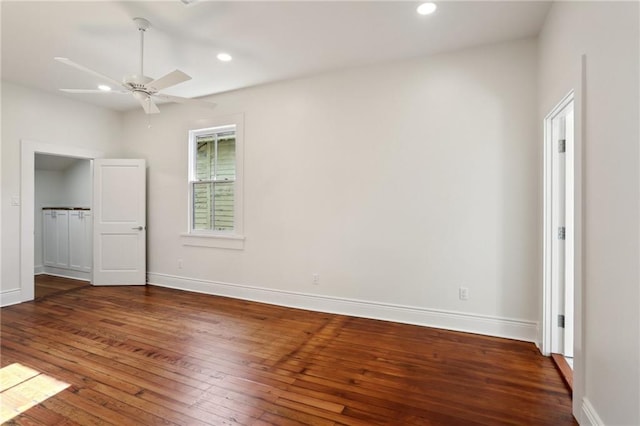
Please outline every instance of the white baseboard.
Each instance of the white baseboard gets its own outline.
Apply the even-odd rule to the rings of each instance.
[[[44,270],[44,265],[36,265],[34,268],[34,275],[40,275],[45,273]]]
[[[152,285],[259,302],[315,311],[390,321],[479,334],[537,343],[538,326],[537,322],[480,315],[399,305],[294,292],[182,277],[165,274],[149,272],[147,276],[147,282]]]
[[[59,268],[48,266],[44,266],[42,273],[43,274],[60,277],[73,279],[91,282],[91,274],[87,272],[78,271],[69,269]]]
[[[604,422],[601,419],[587,397],[583,398],[582,410],[583,414],[582,419],[582,424],[586,426],[604,426]]]
[[[15,289],[11,290],[8,290],[0,292],[0,307],[3,307],[12,305],[17,304],[22,302],[21,293],[21,289]]]

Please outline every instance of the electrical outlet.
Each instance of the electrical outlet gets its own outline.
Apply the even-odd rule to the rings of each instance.
[[[312,276],[312,284],[315,285],[319,285],[320,283],[320,277],[318,273],[313,273]]]
[[[460,287],[459,290],[459,299],[462,300],[468,300],[469,298],[469,289],[466,287]]]
[[[177,264],[178,269],[182,269],[183,267],[183,261],[182,259],[178,259]]]

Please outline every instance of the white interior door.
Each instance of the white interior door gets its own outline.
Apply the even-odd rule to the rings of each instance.
[[[551,249],[552,291],[552,318],[557,318],[552,327],[551,351],[573,358],[573,323],[574,283],[574,184],[573,180],[574,172],[573,154],[574,132],[573,102],[570,102],[553,117],[551,123],[551,137],[553,153],[551,157],[552,165],[552,185],[551,189],[552,203],[551,232],[557,234],[552,237]]]
[[[565,156],[565,221],[567,231],[565,241],[565,285],[564,308],[565,320],[563,353],[566,357],[573,358],[574,354],[574,293],[575,279],[574,275],[575,261],[575,185],[574,181],[575,171],[574,130],[574,111],[573,102],[566,108],[565,123],[565,137],[566,141]]]
[[[556,234],[552,244],[552,280],[553,296],[552,300],[554,316],[558,319],[554,325],[554,338],[552,342],[552,352],[564,354],[564,331],[566,320],[564,304],[565,304],[566,258],[566,187],[565,183],[566,175],[565,147],[566,143],[566,124],[564,114],[560,114],[552,120],[552,139],[555,153],[552,157],[553,176],[552,191],[553,202],[552,215],[552,231]]]
[[[146,285],[146,174],[145,159],[95,159],[94,164],[94,176],[93,213],[94,229],[93,248],[93,285]]]

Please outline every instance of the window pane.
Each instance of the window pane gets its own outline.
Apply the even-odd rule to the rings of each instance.
[[[206,136],[201,136],[196,138],[196,149],[195,176],[196,180],[212,180],[215,176],[215,138],[211,135]]]
[[[214,230],[230,231],[234,231],[234,199],[235,192],[234,187],[234,183],[215,183],[215,200],[214,223]]]
[[[226,126],[215,129],[202,129],[212,131],[208,134],[201,130],[199,135],[194,135],[191,144],[192,164],[194,168],[190,172],[193,206],[192,229],[196,231],[214,231],[233,232],[235,224],[234,209],[235,197],[236,161],[236,139],[235,126]]]
[[[218,155],[216,175],[217,180],[235,180],[235,135],[230,136],[225,136],[220,138],[218,142]]]
[[[193,183],[193,230],[213,230],[213,219],[212,215],[213,209],[213,183]]]

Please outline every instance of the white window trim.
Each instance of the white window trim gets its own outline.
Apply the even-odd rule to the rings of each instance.
[[[245,237],[243,236],[228,234],[212,234],[190,233],[182,233],[181,236],[182,244],[186,246],[203,247],[233,249],[240,250],[244,248]]]
[[[244,117],[242,113],[199,121],[189,126],[188,133],[189,148],[187,178],[188,205],[187,218],[187,231],[180,234],[183,245],[190,246],[235,249],[243,249],[245,237],[243,233],[243,221],[244,217],[243,208],[243,187],[244,143]],[[212,129],[222,128],[235,126],[236,138],[236,167],[234,213],[234,231],[192,230],[193,210],[193,193],[191,186],[194,156],[192,152],[193,146],[192,139],[201,134],[210,133]]]

